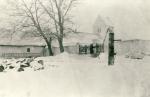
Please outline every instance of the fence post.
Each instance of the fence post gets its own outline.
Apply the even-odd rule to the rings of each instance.
[[[109,52],[108,57],[108,65],[113,65],[114,63],[114,54],[115,56],[114,49],[114,33],[110,32],[109,35],[109,45],[108,54]]]

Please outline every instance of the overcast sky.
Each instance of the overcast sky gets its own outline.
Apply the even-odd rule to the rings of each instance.
[[[79,26],[80,30],[88,32],[92,32],[93,31],[92,28],[93,24],[95,21],[97,16],[100,15],[103,17],[109,17],[109,18],[113,23],[115,28],[116,36],[117,38],[130,39],[134,38],[145,39],[150,39],[150,0],[83,0],[82,3],[81,3],[77,13],[79,13],[76,19],[76,21]]]
[[[81,0],[79,5],[77,7],[75,14],[75,19],[74,19],[78,29],[78,31],[87,32],[93,32],[93,25],[98,15],[99,15],[105,18],[105,17],[109,17],[109,18],[112,22],[115,28],[116,38],[129,39],[146,39],[150,40],[150,0]],[[4,6],[4,1],[6,0],[0,0],[0,6]],[[0,17],[0,21],[3,21],[5,17],[1,16]],[[2,9],[1,11],[1,15],[3,13]],[[4,8],[6,7],[1,7]]]

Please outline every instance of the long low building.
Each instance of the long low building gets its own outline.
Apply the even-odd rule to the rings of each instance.
[[[150,40],[143,40],[137,39],[134,39],[130,40],[126,40],[118,42],[115,43],[115,50],[118,55],[124,55],[128,54],[141,53],[145,54],[150,55]]]
[[[36,41],[34,40],[32,41],[28,40],[14,40],[2,39],[4,40],[0,41],[0,57],[6,58],[10,58],[14,57],[12,58],[28,57],[33,57],[44,56],[45,52],[45,48],[46,46],[45,44],[41,44],[33,41]]]
[[[0,42],[0,57],[8,57],[6,58],[13,57],[33,57],[44,56],[48,56],[48,50],[45,42],[42,38],[38,37],[29,37],[27,38],[26,38],[18,40],[14,40],[2,39]],[[99,41],[99,37],[97,35],[90,33],[76,32],[78,33],[68,33],[64,38],[63,43],[65,51],[66,52],[73,54],[87,54],[98,53],[101,46]],[[53,40],[52,43],[52,48],[53,52],[55,55],[59,53],[60,53],[58,41],[57,40]]]

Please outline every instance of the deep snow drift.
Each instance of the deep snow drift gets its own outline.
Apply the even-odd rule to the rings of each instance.
[[[34,59],[36,60],[44,60],[44,69],[39,71],[30,70],[26,70],[22,72],[4,72],[0,73],[0,97],[149,97],[150,95],[149,90],[150,92],[150,81],[149,83],[150,77],[150,68],[149,64],[150,60],[150,57],[145,57],[141,60],[124,58],[126,57],[122,56],[117,56],[115,61],[115,65],[111,66],[108,66],[106,61],[105,60],[106,55],[104,54],[98,58],[92,58],[88,55],[70,55],[66,53],[65,53],[52,57],[42,57]],[[103,61],[101,61],[102,59],[103,57]]]

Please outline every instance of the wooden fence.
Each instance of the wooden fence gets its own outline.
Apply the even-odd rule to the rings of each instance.
[[[6,58],[19,58],[32,57],[36,57],[43,56],[43,54],[41,53],[3,53],[1,57]]]

